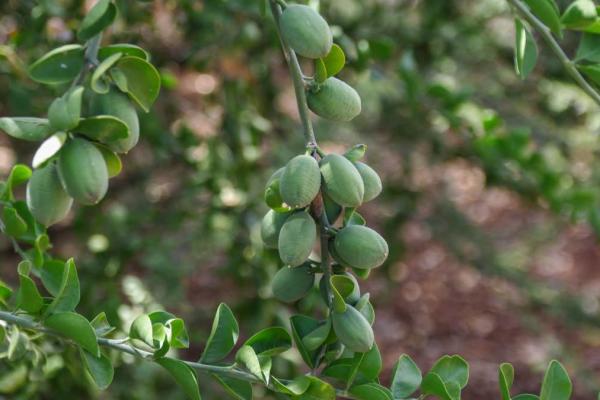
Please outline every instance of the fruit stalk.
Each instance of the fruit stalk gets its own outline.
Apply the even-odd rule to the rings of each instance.
[[[280,3],[276,0],[270,0],[270,6],[275,22],[276,29],[281,42],[284,55],[288,64],[293,82],[298,109],[303,128],[307,148],[315,159],[318,154],[318,146],[310,118],[305,90],[303,74],[297,57],[295,53],[285,41],[281,33],[279,22],[282,12]],[[330,285],[331,267],[328,246],[328,233],[329,223],[324,208],[322,207],[318,222],[321,241],[321,265],[326,282],[327,304],[330,310],[332,306],[332,293]]]
[[[298,109],[303,128],[307,148],[311,151],[311,155],[316,151],[317,143],[310,118],[305,91],[303,75],[301,69],[298,59],[295,53],[285,41],[281,33],[279,22],[282,12],[281,6],[277,0],[271,0],[270,5],[275,21],[276,29],[281,42],[284,55],[288,64],[293,82]]]

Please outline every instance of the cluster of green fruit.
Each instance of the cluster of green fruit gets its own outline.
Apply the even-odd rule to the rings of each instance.
[[[380,194],[382,186],[379,176],[372,168],[360,161],[367,147],[358,144],[343,155],[329,153],[318,160],[309,154],[299,155],[291,159],[286,166],[276,171],[268,181],[265,191],[265,200],[270,209],[262,220],[261,235],[266,247],[277,249],[284,267],[278,271],[273,280],[272,287],[275,297],[285,302],[294,302],[304,297],[314,286],[316,273],[322,272],[319,262],[309,259],[317,240],[317,224],[325,228],[320,232],[328,239],[322,242],[334,259],[333,274],[328,286],[324,273],[320,283],[320,289],[326,303],[334,302],[331,320],[333,331],[344,345],[351,350],[361,352],[367,351],[373,345],[372,314],[367,295],[361,298],[358,282],[349,270],[362,278],[367,278],[370,270],[381,265],[388,257],[388,244],[376,231],[365,226],[365,221],[356,210],[361,204],[372,200]]]
[[[115,153],[126,153],[137,144],[139,137],[139,123],[136,110],[125,94],[113,89],[104,94],[90,93],[89,100],[89,118],[80,119],[85,89],[79,86],[70,90],[51,104],[48,113],[49,125],[55,133],[40,147],[43,160],[39,162],[34,161],[35,170],[27,186],[27,204],[32,214],[39,223],[49,226],[63,219],[71,208],[73,200],[85,205],[97,204],[107,193],[109,178],[120,171],[120,161]],[[104,126],[113,123],[117,126],[126,125],[127,133],[124,138],[115,140],[110,135],[96,136],[97,132],[112,129]]]
[[[333,38],[329,25],[321,15],[311,7],[305,5],[293,4],[286,7],[281,16],[280,27],[283,39],[295,53],[301,56],[319,61],[328,57],[332,56]],[[361,99],[357,92],[349,85],[333,76],[343,65],[343,60],[340,67],[335,67],[335,71],[326,71],[322,79],[316,79],[309,84],[307,90],[307,105],[316,114],[324,118],[336,121],[350,121],[361,112]]]

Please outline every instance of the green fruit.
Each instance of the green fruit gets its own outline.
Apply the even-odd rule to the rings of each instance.
[[[120,139],[108,145],[113,151],[120,153],[126,153],[132,149],[138,142],[140,132],[138,115],[135,108],[126,95],[119,92],[114,89],[106,94],[97,94],[92,98],[91,107],[92,113],[100,115],[108,115],[113,116],[123,121],[129,129],[129,136],[124,139]]]
[[[341,260],[343,264],[354,268],[363,269],[371,269],[379,266],[386,260],[389,251],[386,241],[375,231],[367,227],[359,225],[350,225],[340,230],[337,234],[334,241],[334,245],[336,256]]]
[[[280,21],[280,27],[282,35],[286,43],[298,54],[304,57],[316,59],[325,57],[330,52],[333,42],[332,33],[327,23],[323,17],[311,7],[304,5],[293,4],[286,7],[281,16]]]
[[[313,157],[306,155],[298,155],[289,161],[284,170],[281,176],[279,184],[281,197],[286,204],[294,208],[300,208],[308,206],[317,195],[320,189],[321,177],[318,163]]]
[[[370,167],[366,164],[361,162],[356,162],[354,164],[362,178],[364,185],[364,196],[363,201],[366,202],[370,201],[377,197],[382,191],[382,183],[380,178],[378,174]]]
[[[313,273],[311,272],[309,264],[305,263],[304,265],[294,268],[287,266],[285,266],[278,271],[275,275],[272,282],[272,290],[274,295],[278,300],[289,303],[297,301],[307,294],[313,286],[315,277]]]
[[[307,102],[310,109],[316,114],[324,118],[336,121],[350,121],[361,113],[361,100],[356,90],[344,82],[334,77],[330,77],[323,82],[316,90],[309,90],[307,94]]]
[[[350,305],[347,305],[344,313],[333,312],[331,315],[334,330],[341,343],[345,345],[350,351],[364,353],[372,348],[374,341],[374,335],[370,324],[360,312]]]
[[[347,159],[341,155],[333,154],[329,154],[322,159],[320,163],[320,169],[325,185],[325,192],[332,200],[340,205],[347,207],[357,207],[362,203],[364,195],[364,185],[362,177],[356,167]]]
[[[108,188],[108,179],[109,179],[107,167],[101,152],[91,143],[84,139],[76,138],[67,142],[61,150],[59,158],[58,167],[59,174],[63,185],[68,194],[81,204],[89,205],[96,204],[105,196]]]
[[[283,225],[280,232],[278,242],[279,255],[284,264],[294,267],[300,265],[309,258],[316,239],[316,225],[313,219],[307,212],[301,211],[290,216]]]
[[[267,205],[272,209],[278,210],[282,209],[283,205],[283,200],[280,193],[280,178],[284,171],[285,167],[282,167],[275,172],[269,179],[265,187],[264,198]]]
[[[328,221],[331,225],[335,224],[335,223],[341,214],[342,210],[342,206],[333,201],[329,196],[323,193],[323,201],[324,207]]]
[[[61,220],[67,215],[72,205],[73,200],[65,191],[61,183],[55,163],[50,163],[45,166],[34,171],[27,185],[26,198],[27,205],[36,220],[40,223],[48,227]]]
[[[271,248],[277,248],[278,244],[279,236],[280,231],[283,225],[290,215],[290,213],[284,212],[284,213],[273,211],[275,210],[269,210],[262,220],[261,227],[261,237],[266,247]]]

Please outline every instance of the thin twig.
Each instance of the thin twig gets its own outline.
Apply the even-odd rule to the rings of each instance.
[[[588,95],[600,106],[600,93],[594,89],[577,69],[574,62],[568,57],[554,37],[548,27],[537,18],[521,0],[507,0],[525,20],[529,22],[541,35],[562,64],[566,71],[571,77],[581,88]]]

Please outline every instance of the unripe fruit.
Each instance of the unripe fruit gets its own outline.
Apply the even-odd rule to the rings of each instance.
[[[264,195],[265,203],[272,209],[278,210],[282,209],[283,205],[283,200],[280,193],[280,178],[284,171],[286,167],[282,167],[275,172],[269,179],[266,185]]]
[[[374,334],[371,326],[362,314],[350,305],[347,305],[344,313],[333,312],[331,315],[334,330],[341,343],[345,345],[350,351],[363,353],[370,350],[374,342]]]
[[[108,115],[113,116],[123,121],[129,127],[129,135],[127,138],[118,140],[107,145],[113,150],[118,153],[126,153],[134,147],[139,142],[139,121],[137,113],[134,106],[129,100],[127,96],[115,90],[113,90],[106,94],[97,94],[92,98],[91,107],[91,111],[95,114]]]
[[[320,189],[321,177],[318,163],[314,158],[307,155],[298,155],[290,160],[286,166],[281,176],[279,184],[281,197],[286,204],[294,208],[300,208],[308,206],[317,195]]]
[[[275,210],[269,210],[263,218],[261,225],[261,237],[266,247],[271,248],[277,248],[279,238],[279,234],[283,225],[290,215],[290,213],[284,212],[283,213],[274,211]]]
[[[307,212],[302,211],[291,215],[285,222],[282,227],[279,235],[278,246],[280,257],[284,264],[294,267],[300,265],[308,259],[314,245],[316,238],[316,225],[313,219]]]
[[[297,301],[306,295],[314,285],[315,276],[310,270],[310,265],[306,264],[295,268],[285,266],[278,271],[275,275],[272,282],[272,290],[274,295],[278,300],[289,303]]]
[[[350,225],[340,230],[337,234],[334,241],[334,245],[336,256],[346,265],[354,268],[363,269],[371,269],[379,266],[386,260],[389,250],[386,241],[375,231],[367,227],[359,225]]]
[[[37,221],[47,227],[63,219],[71,208],[73,200],[66,192],[62,186],[55,163],[50,163],[45,166],[34,171],[27,185],[26,198],[27,205],[32,214]]]
[[[382,183],[380,178],[376,171],[375,171],[370,167],[366,164],[361,162],[355,162],[354,164],[362,178],[364,185],[364,195],[363,202],[367,202],[372,200],[380,194],[382,190]]]
[[[324,18],[312,8],[305,5],[293,4],[287,6],[283,12],[280,19],[280,26],[282,35],[286,43],[298,54],[304,57],[316,59],[325,57],[330,52],[333,42],[332,32]]]
[[[364,184],[361,175],[353,164],[343,156],[335,154],[329,154],[322,159],[320,163],[320,168],[325,184],[325,193],[335,202],[346,207],[357,207],[362,203],[364,194]]]
[[[97,204],[105,195],[108,189],[108,179],[109,179],[107,167],[101,152],[91,143],[84,139],[76,138],[67,142],[60,152],[58,167],[59,173],[63,186],[69,195],[81,204],[90,205]]]
[[[356,90],[344,82],[334,77],[330,77],[323,82],[317,90],[309,90],[307,94],[307,102],[310,109],[316,114],[324,118],[342,122],[351,120],[361,113],[361,100],[359,95]]]

